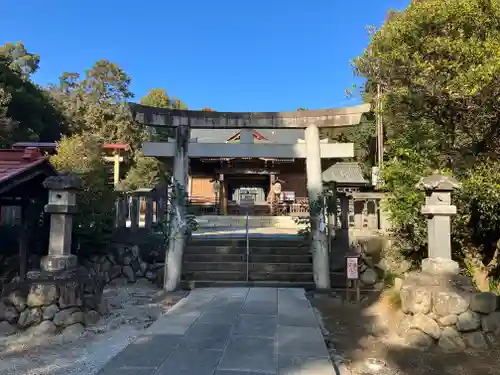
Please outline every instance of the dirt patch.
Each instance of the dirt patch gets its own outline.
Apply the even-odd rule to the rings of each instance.
[[[427,375],[431,374],[450,375],[500,375],[500,347],[485,351],[468,351],[457,354],[452,354],[441,351],[437,347],[427,351],[423,351],[409,347],[396,333],[397,324],[403,315],[392,307],[391,303],[386,296],[374,293],[364,295],[361,304],[345,303],[341,295],[317,295],[311,297],[311,303],[318,310],[322,317],[325,330],[329,333],[325,337],[328,345],[335,349],[337,360],[340,354],[352,374],[368,374],[375,373],[387,375]],[[385,367],[377,372],[368,370],[366,365],[372,358],[385,363]]]
[[[160,316],[168,310],[188,293],[183,292],[168,294],[163,293],[149,283],[137,283],[124,285],[109,285],[104,292],[104,297],[107,301],[110,309],[110,314],[100,320],[98,324],[88,327],[83,336],[78,335],[64,337],[63,335],[30,337],[23,333],[8,337],[0,338],[0,375],[95,375],[104,364],[138,336]]]

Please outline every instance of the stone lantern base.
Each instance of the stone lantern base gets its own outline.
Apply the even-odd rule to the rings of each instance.
[[[77,257],[71,254],[67,255],[52,255],[48,254],[50,255],[44,256],[41,260],[41,269],[48,272],[54,272],[76,268],[77,264]]]
[[[459,352],[469,349],[486,349],[496,347],[500,341],[500,305],[495,294],[487,292],[480,292],[476,290],[470,278],[460,275],[440,275],[423,272],[417,272],[409,274],[403,282],[400,290],[401,308],[404,315],[398,326],[398,332],[408,345],[420,349],[430,349],[436,346],[446,352]]]
[[[459,275],[459,265],[457,262],[450,259],[440,258],[427,258],[422,261],[421,268],[422,266],[422,272],[429,274],[438,275]]]

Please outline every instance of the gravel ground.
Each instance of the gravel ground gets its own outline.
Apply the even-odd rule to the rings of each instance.
[[[0,338],[0,375],[95,375],[103,365],[139,335],[159,317],[184,296],[184,294],[164,295],[156,288],[149,284],[141,283],[130,285],[124,285],[120,282],[105,289],[104,296],[108,302],[110,309],[110,314],[104,318],[95,326],[89,327],[82,337],[65,337],[61,336],[29,337],[21,333],[10,337]]]

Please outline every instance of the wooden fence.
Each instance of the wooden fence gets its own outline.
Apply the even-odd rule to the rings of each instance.
[[[153,189],[139,189],[135,191],[121,193],[116,202],[116,212],[115,227],[120,228],[129,228],[133,230],[137,228],[150,228],[156,223],[161,222],[165,218],[167,202],[167,192],[166,188],[157,188]]]

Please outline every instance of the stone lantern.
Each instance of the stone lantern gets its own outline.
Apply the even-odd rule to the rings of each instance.
[[[422,261],[422,271],[431,274],[441,275],[458,274],[459,270],[459,264],[452,260],[451,243],[451,227],[450,222],[451,216],[455,215],[457,211],[457,207],[451,204],[451,193],[462,186],[457,180],[450,176],[438,174],[434,174],[420,180],[416,187],[426,192],[426,204],[422,207],[421,212],[427,217],[428,229],[428,257]]]
[[[50,213],[50,230],[48,255],[42,258],[41,263],[42,271],[55,272],[77,267],[77,257],[71,254],[72,232],[73,215],[77,213],[76,198],[76,193],[81,187],[81,181],[77,176],[63,175],[48,177],[43,183],[45,188],[49,189],[49,198],[48,203],[45,207],[45,212]]]

